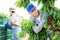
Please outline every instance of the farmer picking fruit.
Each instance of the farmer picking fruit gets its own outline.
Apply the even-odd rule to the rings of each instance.
[[[27,8],[27,12],[31,15],[30,18],[30,20],[34,22],[35,24],[32,28],[34,32],[34,33],[38,34],[38,37],[41,37],[39,36],[44,35],[45,32],[46,34],[45,33],[45,37],[47,33],[46,33],[46,28],[44,28],[44,25],[45,21],[44,17],[47,16],[47,13],[42,14],[40,10],[37,10],[35,6],[33,4],[29,4]],[[45,38],[42,39],[43,40],[46,40],[46,36]],[[39,40],[41,40],[41,38],[43,37],[39,38]],[[39,35],[40,33],[41,35]],[[43,34],[41,34],[41,33],[42,33]],[[38,40],[38,39],[37,39],[37,40]]]

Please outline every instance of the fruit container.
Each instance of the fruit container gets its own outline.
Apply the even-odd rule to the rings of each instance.
[[[0,40],[7,40],[7,28],[2,26],[0,26]]]

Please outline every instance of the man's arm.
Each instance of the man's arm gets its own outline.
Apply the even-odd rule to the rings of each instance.
[[[33,28],[33,31],[36,33],[38,33],[42,30],[43,26],[44,22],[45,24],[45,20],[43,20],[37,25],[35,24]]]
[[[38,24],[35,23],[35,24],[32,29],[33,29],[34,32],[37,33],[41,31],[43,27],[43,25],[45,22],[45,20],[43,20]],[[30,17],[30,20],[33,21],[35,19],[32,17]]]

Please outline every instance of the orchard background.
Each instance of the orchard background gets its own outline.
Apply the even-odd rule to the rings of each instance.
[[[48,13],[48,17],[45,17],[46,20],[46,23],[43,25],[46,26],[47,30],[53,30],[52,40],[60,40],[60,0],[6,0],[5,2],[4,0],[0,0],[0,13],[5,13],[7,15],[8,14],[9,17],[9,11],[8,11],[10,7],[16,8],[16,13],[20,14],[20,16],[21,16],[26,19],[27,18],[28,19],[29,18],[29,14],[27,13],[26,8],[29,3],[33,3],[35,6],[37,6],[37,9],[41,9],[42,13]],[[27,16],[23,16],[27,14]],[[23,13],[24,10],[24,13]],[[27,17],[28,16],[28,17]]]
[[[18,0],[15,5],[16,5],[16,7],[24,7],[24,8],[27,8],[27,5],[32,2],[31,1],[33,1],[36,2],[37,1],[37,6],[39,6],[40,3],[42,3],[43,6],[42,6],[41,11],[42,11],[42,13],[48,13],[48,17],[45,17],[46,20],[46,23],[44,25],[47,28],[47,30],[53,30],[53,34],[52,34],[53,37],[52,37],[52,40],[60,40],[60,37],[58,37],[58,36],[60,36],[60,9],[57,8],[57,7],[55,7],[55,4],[54,5],[55,1],[57,1],[57,0]],[[55,37],[57,35],[57,37]],[[54,34],[54,35],[53,34]],[[55,37],[55,38],[54,37]]]

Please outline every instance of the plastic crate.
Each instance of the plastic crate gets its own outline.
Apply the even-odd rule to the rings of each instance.
[[[0,25],[5,25],[7,23],[8,19],[6,18],[2,18],[4,19],[0,19]]]
[[[7,40],[7,28],[0,26],[0,40]]]
[[[7,37],[5,36],[0,36],[0,40],[7,40]]]
[[[3,25],[3,19],[0,19],[0,25]]]
[[[8,29],[7,32],[7,40],[13,40],[13,38],[12,31]]]
[[[0,40],[13,40],[13,38],[12,31],[2,26],[0,26]]]

